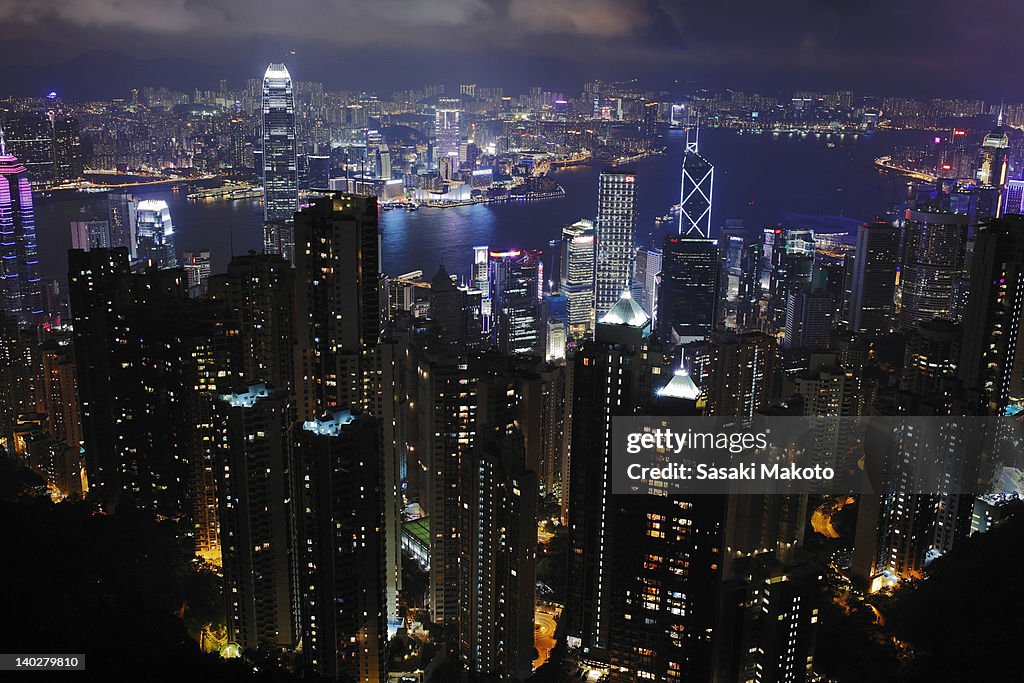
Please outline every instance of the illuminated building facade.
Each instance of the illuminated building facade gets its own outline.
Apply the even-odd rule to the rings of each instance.
[[[964,337],[959,371],[965,387],[981,392],[984,411],[990,414],[1000,414],[1024,404],[1024,276],[1024,216],[1004,216],[979,231],[975,241],[971,270],[969,297],[963,320]]]
[[[8,149],[20,158],[33,182],[44,184],[60,183],[80,178],[84,169],[84,159],[82,149],[79,119],[55,109],[47,111],[15,113],[6,117],[3,124]]]
[[[1024,180],[1011,179],[1006,182],[1005,196],[1003,204],[1003,214],[1020,214],[1024,213]]]
[[[184,251],[182,266],[186,271],[189,287],[201,287],[205,286],[211,273],[211,257],[209,251],[204,250],[202,251]]]
[[[416,373],[417,466],[424,470],[419,499],[430,519],[429,607],[434,620],[451,627],[458,636],[462,653],[474,671],[495,671],[506,678],[526,676],[532,656],[537,476],[525,466],[524,437],[514,425],[521,414],[522,377],[515,358],[493,353],[467,355],[429,351],[419,361]]]
[[[505,252],[491,252],[489,281],[492,312],[492,336],[494,345],[506,354],[545,356],[546,305],[540,295],[543,279],[543,270],[539,252],[512,250]]]
[[[767,404],[776,363],[776,345],[774,339],[760,332],[749,332],[738,334],[730,332],[715,332],[709,337],[708,350],[710,370],[706,376],[703,388],[707,397],[707,413],[714,416],[751,418],[757,410]]]
[[[815,261],[815,239],[813,230],[799,229],[775,229],[772,234],[773,238],[770,251],[770,271],[768,275],[768,300],[766,326],[769,332],[776,335],[782,332],[785,324],[788,301],[790,293],[811,288]]]
[[[900,272],[901,306],[898,325],[907,332],[936,317],[949,318],[951,314],[956,277],[962,272],[968,231],[968,215],[953,213],[911,209],[907,211],[903,232],[903,256]]]
[[[262,121],[264,213],[264,248],[267,252],[280,254],[288,260],[293,260],[294,239],[291,228],[298,205],[298,190],[295,104],[292,79],[284,64],[271,63],[265,72],[262,89]]]
[[[208,281],[207,294],[210,298],[223,304],[231,314],[241,333],[243,376],[263,378],[275,387],[291,389],[294,383],[293,348],[293,321],[295,272],[289,263],[278,254],[249,254],[234,257],[228,265],[227,272],[211,276]]]
[[[582,657],[606,665],[609,681],[663,680],[710,681],[716,587],[721,571],[724,500],[722,496],[700,496],[703,500],[653,495],[615,495],[610,491],[611,443],[607,426],[613,417],[656,411],[658,401],[670,404],[671,415],[697,415],[696,388],[656,390],[670,380],[664,356],[650,337],[650,318],[627,293],[598,323],[594,340],[585,342],[575,355],[572,373],[573,428],[571,438],[569,526],[572,540],[566,631],[568,645],[579,648]]]
[[[123,247],[129,249],[129,258],[134,261],[137,257],[137,250],[136,227],[138,198],[130,192],[120,191],[113,191],[108,194],[109,218],[109,244],[110,248]]]
[[[112,510],[122,498],[133,499],[138,506],[166,516],[196,522],[200,527],[195,534],[201,547],[213,534],[212,503],[213,479],[210,431],[215,423],[211,415],[213,396],[237,380],[240,363],[239,330],[220,303],[189,298],[185,272],[177,268],[131,274],[126,248],[69,251],[69,283],[82,422],[82,442],[91,490],[102,507]]]
[[[593,328],[594,293],[595,238],[593,222],[586,220],[581,220],[563,228],[561,256],[562,260],[560,290],[566,299],[566,320],[570,339],[577,340],[588,338]]]
[[[718,635],[721,640],[715,681],[754,681],[768,683],[798,683],[814,680],[813,666],[819,618],[818,602],[823,580],[821,570],[811,564],[783,562],[767,554],[740,559],[736,563],[736,577],[723,585],[723,618]]]
[[[303,660],[322,676],[371,683],[383,680],[386,638],[385,589],[384,479],[377,421],[366,416],[356,418],[348,411],[331,412],[319,419],[305,421],[294,429],[291,472],[294,485],[295,544],[299,614]]]
[[[885,334],[890,330],[892,323],[900,238],[899,229],[887,223],[874,223],[858,227],[854,265],[849,318],[851,331],[875,335]]]
[[[623,290],[629,288],[631,284],[635,244],[637,197],[636,176],[633,172],[606,170],[599,175],[598,212],[596,224],[595,310],[597,320],[608,312],[617,301]]]
[[[719,252],[716,240],[667,235],[662,246],[662,264],[659,284],[657,322],[657,334],[662,343],[673,345],[707,337],[715,327],[715,318],[718,307]]]
[[[720,319],[723,326],[727,329],[742,331],[757,328],[761,290],[759,276],[762,243],[757,238],[751,238],[742,226],[729,226],[722,230],[720,236],[720,247],[721,269],[719,276],[720,280]]]
[[[901,389],[920,396],[929,396],[941,391],[945,380],[957,377],[961,351],[962,327],[946,319],[937,318],[920,324],[908,335]]]
[[[683,162],[680,198],[679,235],[696,239],[707,239],[711,237],[712,204],[714,172],[714,166],[698,152],[699,129],[694,128],[692,132],[688,129],[687,134],[686,149]]]
[[[802,289],[788,293],[785,324],[780,346],[785,349],[802,349],[810,351],[823,351],[829,347],[835,316],[835,301],[830,293],[821,289]]]
[[[440,167],[442,160],[450,160],[457,169],[459,154],[459,145],[461,137],[461,100],[454,98],[447,98],[441,97],[435,112],[435,146],[434,151],[435,159]]]
[[[137,203],[135,224],[137,245],[136,256],[140,260],[158,268],[175,268],[178,264],[174,230],[167,201],[161,200],[142,200]]]
[[[220,536],[224,577],[224,593],[227,610],[228,639],[246,649],[259,647],[292,648],[299,640],[295,598],[298,588],[291,555],[294,540],[291,521],[296,500],[290,429],[294,419],[294,409],[286,391],[255,383],[219,397],[216,411],[218,427],[217,448]]]
[[[7,153],[2,130],[0,133],[0,310],[15,318],[21,327],[31,327],[43,320],[44,306],[40,276],[35,219],[31,184],[25,167],[14,155]]]
[[[658,291],[658,282],[662,267],[663,255],[660,248],[638,248],[636,256],[635,276],[633,289],[635,298],[647,314],[651,316],[653,324],[657,325],[656,314]]]
[[[364,406],[369,399],[367,390],[369,357],[379,340],[381,330],[380,295],[380,264],[377,198],[337,193],[320,199],[297,214],[295,225],[296,249],[296,352],[297,406],[299,415],[315,416],[327,411]]]
[[[98,221],[71,221],[71,248],[76,249],[88,250],[93,247],[100,248],[110,248],[109,222],[105,220]]]

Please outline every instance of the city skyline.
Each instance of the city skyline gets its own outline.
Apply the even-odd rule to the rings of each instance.
[[[302,36],[311,52],[372,51],[385,71],[443,43],[447,61],[479,53],[486,81],[418,62],[404,74],[414,89],[390,89],[375,67],[360,75],[377,87],[338,91],[298,49],[267,59],[237,78],[218,69],[165,88],[157,71],[100,101],[58,91],[0,99],[0,517],[17,521],[14,533],[59,539],[13,556],[0,577],[22,587],[0,641],[0,667],[78,669],[106,678],[327,680],[352,683],[822,683],[1015,677],[1004,645],[1017,613],[1000,609],[1019,586],[1007,550],[1024,539],[1024,199],[1024,103],[1014,98],[875,96],[849,84],[769,92],[683,82],[662,88],[616,77],[616,60],[654,80],[716,50],[729,70],[767,55],[763,38],[731,47],[753,31],[794,37],[766,65],[799,76],[803,59],[834,85],[853,53],[833,25],[875,30],[863,69],[935,56],[934,47],[884,41],[926,9],[803,4],[773,10],[742,1],[728,8],[754,22],[731,34],[719,8],[598,0],[585,12],[567,0],[296,4],[286,18],[279,3],[160,6],[144,17],[134,1],[87,0],[79,15],[48,1],[15,18],[28,37],[49,24],[68,30],[69,50],[125,32],[148,40],[155,60],[173,43],[200,62],[241,41],[245,59]],[[581,46],[590,50],[537,84],[531,60],[553,59]],[[539,43],[535,57],[493,67],[509,48]],[[943,5],[919,24],[952,26],[955,15]]]

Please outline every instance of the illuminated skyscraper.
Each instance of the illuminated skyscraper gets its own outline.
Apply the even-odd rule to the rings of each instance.
[[[852,282],[852,293],[850,307],[850,331],[876,335],[888,333],[892,324],[895,286],[899,249],[899,230],[888,223],[881,222],[868,225],[861,225],[858,230]]]
[[[377,198],[337,193],[320,199],[297,215],[295,226],[296,249],[295,268],[297,281],[295,338],[296,387],[298,415],[308,417],[321,415],[327,411],[359,408],[366,405],[369,357],[379,340],[381,327],[380,298],[380,264]]]
[[[138,200],[137,196],[125,191],[108,193],[109,217],[109,244],[110,248],[123,247],[128,249],[130,260],[135,260],[137,256],[136,224]]]
[[[8,149],[20,159],[27,169],[31,180],[37,183],[63,182],[79,178],[84,168],[84,161],[82,153],[79,122],[76,118],[53,109],[45,112],[28,112],[12,114],[6,117],[4,124]]]
[[[761,292],[759,277],[759,269],[762,245],[759,240],[751,238],[742,226],[732,226],[722,229],[720,236],[720,250],[721,268],[719,276],[720,280],[720,319],[723,326],[727,329],[742,331],[756,327],[758,312],[758,302]]]
[[[934,319],[920,324],[908,337],[901,386],[903,390],[924,397],[930,396],[940,391],[943,383],[947,378],[956,377],[960,360],[963,331],[959,325],[944,319]]]
[[[815,259],[815,239],[813,230],[789,228],[784,230],[776,229],[772,232],[773,239],[770,249],[770,272],[768,278],[768,291],[767,328],[770,333],[779,334],[785,326],[789,294],[811,288]]]
[[[1008,180],[1006,185],[1003,214],[1020,214],[1024,213],[1024,180]]]
[[[295,493],[302,490],[293,480],[290,430],[295,417],[287,391],[256,383],[221,396],[216,410],[219,490],[219,518],[229,639],[246,649],[262,646],[292,648],[299,640],[295,596],[298,590],[292,554]]]
[[[722,567],[722,529],[724,496],[615,495],[611,489],[612,447],[608,426],[614,417],[649,413],[661,402],[675,415],[695,415],[699,392],[684,373],[670,378],[660,346],[649,337],[651,320],[627,292],[596,325],[595,339],[585,342],[576,353],[572,370],[573,426],[571,436],[569,528],[572,541],[565,627],[568,646],[580,649],[581,657],[610,664],[608,681],[711,681],[711,650],[716,588]]]
[[[2,130],[0,130],[0,310],[15,318],[21,327],[30,327],[41,321],[44,313],[41,281],[39,274],[35,221],[31,184],[25,166],[12,154],[7,153]]]
[[[1009,137],[1003,125],[1002,114],[1000,110],[997,127],[986,135],[983,140],[976,170],[975,178],[980,185],[1001,188],[1005,185],[1008,159]]]
[[[434,154],[437,161],[447,158],[454,158],[454,165],[458,166],[459,143],[461,136],[460,126],[461,122],[461,100],[454,98],[440,98],[435,113],[435,145]]]
[[[658,281],[662,268],[663,255],[660,248],[638,248],[636,258],[634,285],[634,293],[637,300],[646,313],[652,317],[652,321],[656,325],[656,311],[658,295]]]
[[[491,252],[490,294],[493,316],[492,334],[494,344],[505,353],[516,355],[530,355],[545,357],[546,305],[539,295],[543,276],[539,252],[513,250],[506,252]]]
[[[562,229],[562,243],[561,292],[566,298],[566,312],[567,324],[570,337],[577,340],[587,337],[593,328],[594,290],[594,267],[595,251],[593,222],[581,220]]]
[[[175,268],[178,264],[173,226],[167,202],[163,200],[141,200],[137,205],[135,222],[137,246],[136,250],[137,258],[158,268]]]
[[[966,389],[980,391],[984,409],[991,414],[1002,414],[1006,411],[1024,405],[1024,315],[1020,314],[1024,306],[1024,216],[1013,215],[1004,217],[980,230],[976,238],[972,260],[969,297],[963,320],[963,341],[959,371]]]
[[[292,475],[295,497],[293,506],[297,575],[299,627],[305,661],[322,676],[366,683],[376,683],[383,679],[386,632],[385,603],[385,537],[384,482],[379,426],[370,416],[354,417],[349,411],[332,412],[319,419],[306,421],[294,429]]]
[[[900,272],[901,302],[899,325],[901,329],[908,332],[936,317],[950,318],[956,276],[963,270],[969,219],[967,215],[925,210],[907,210],[903,231],[903,260]]]
[[[710,238],[711,228],[714,166],[698,152],[699,129],[694,128],[692,133],[687,129],[686,149],[683,162],[680,201],[679,234],[690,238]]]
[[[259,377],[278,388],[291,390],[293,386],[293,318],[295,270],[277,254],[248,254],[232,258],[226,273],[213,274],[208,280],[207,293],[209,298],[223,303],[231,313],[241,332],[243,377]]]
[[[667,235],[662,250],[662,266],[658,293],[657,330],[659,339],[665,344],[678,344],[705,337],[714,329],[718,297],[719,254],[716,240],[699,238],[689,238]]]
[[[785,324],[780,347],[787,349],[803,349],[811,351],[821,351],[828,348],[835,315],[835,303],[833,297],[827,291],[819,289],[802,289],[788,293]]]
[[[241,356],[240,335],[221,303],[188,298],[186,273],[180,269],[149,270],[144,273],[131,273],[126,249],[69,250],[69,289],[74,325],[74,342],[82,420],[82,438],[91,492],[105,509],[112,509],[122,497],[133,499],[138,506],[171,517],[188,518],[194,503],[212,497],[211,431],[214,421],[210,415],[213,393],[223,393],[236,379]],[[197,513],[209,521],[209,506]]]
[[[776,354],[776,344],[774,339],[760,332],[748,332],[740,334],[729,332],[715,332],[709,339],[709,353],[710,371],[703,387],[707,396],[707,412],[712,415],[726,417],[737,417],[750,419],[769,399]]]
[[[524,439],[515,422],[521,417],[522,380],[515,369],[519,361],[500,354],[459,354],[427,352],[417,366],[414,408],[419,431],[416,451],[423,478],[420,487],[420,501],[430,517],[430,608],[434,620],[452,628],[471,670],[500,672],[501,680],[522,679],[528,673],[532,650],[537,484],[535,473],[524,468]]]
[[[293,260],[294,238],[292,227],[295,212],[298,207],[298,187],[296,145],[296,128],[293,87],[290,75],[285,65],[272,63],[268,66],[263,80],[262,101],[263,180],[264,184],[264,250],[270,253],[279,253],[288,260]]]
[[[636,174],[627,171],[605,170],[600,173],[598,196],[598,212],[596,226],[597,245],[595,275],[595,312],[598,319],[605,315],[619,299],[620,295],[631,286],[633,260],[635,253],[635,235],[637,204]]]

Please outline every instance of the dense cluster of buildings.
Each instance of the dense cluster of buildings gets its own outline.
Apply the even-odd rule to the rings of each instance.
[[[265,218],[265,251],[234,257],[225,273],[211,273],[208,252],[177,253],[167,203],[111,192],[109,220],[75,223],[68,261],[69,321],[49,315],[38,276],[29,167],[0,147],[0,283],[0,440],[45,477],[54,496],[79,494],[112,513],[123,500],[182,524],[197,554],[222,567],[228,638],[247,651],[269,652],[281,665],[344,680],[381,681],[394,668],[388,643],[424,612],[465,668],[503,680],[526,680],[533,668],[540,502],[555,500],[571,546],[560,634],[574,657],[615,681],[810,681],[824,573],[802,549],[810,496],[616,495],[611,491],[611,418],[631,415],[848,417],[870,415],[1010,415],[1024,407],[1024,217],[1013,200],[1002,127],[986,137],[971,179],[922,184],[896,219],[866,224],[838,247],[803,227],[720,227],[712,218],[713,163],[700,152],[695,128],[681,164],[679,225],[656,247],[637,245],[637,174],[620,166],[600,173],[596,214],[564,227],[551,251],[475,249],[471,274],[382,273],[377,198],[370,192],[311,190],[300,200],[304,151],[338,112],[322,89],[293,84],[285,66],[274,64],[244,98],[223,89],[182,101],[157,90],[118,105],[124,117],[140,116],[157,105],[235,107],[239,117],[259,114]],[[573,101],[540,91],[519,99],[467,85],[454,98],[437,91],[429,122],[434,141],[424,148],[439,178],[465,172],[520,134],[539,139],[568,125],[582,101],[598,121],[635,118],[653,134],[661,106],[598,84]],[[873,591],[913,577],[970,532],[975,498],[955,491],[909,497],[896,483],[860,505],[851,575]],[[380,140],[363,148],[377,161],[376,176],[398,179],[411,162],[406,149]],[[408,115],[394,103],[367,98],[339,108],[350,119]],[[403,588],[402,555],[412,548],[429,581],[422,596]],[[476,102],[505,109],[501,137],[471,113]],[[546,112],[538,121],[514,116],[525,105]],[[851,97],[838,92],[828,106],[852,108]]]

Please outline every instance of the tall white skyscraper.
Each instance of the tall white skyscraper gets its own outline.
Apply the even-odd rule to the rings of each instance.
[[[269,253],[278,253],[291,261],[294,247],[293,227],[294,214],[298,207],[298,191],[296,149],[296,130],[293,85],[290,75],[285,65],[272,63],[268,67],[264,76],[262,94],[262,128],[264,199],[264,249]]]
[[[619,299],[623,292],[631,287],[637,205],[636,175],[628,171],[606,170],[600,174],[596,231],[597,243],[595,278],[595,298],[596,320],[604,316]]]
[[[698,152],[699,133],[696,127],[692,132],[687,129],[687,141],[683,164],[680,196],[679,233],[685,237],[710,239],[714,166]]]
[[[143,200],[138,202],[136,210],[136,248],[138,259],[151,261],[157,268],[173,268],[178,266],[174,229],[167,202],[163,200]]]

